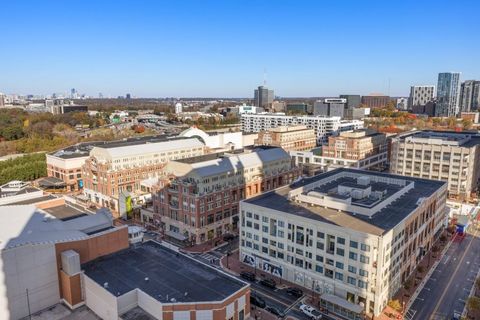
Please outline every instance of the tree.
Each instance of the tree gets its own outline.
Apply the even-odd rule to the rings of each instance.
[[[395,310],[399,312],[402,311],[402,306],[401,302],[397,299],[393,300],[391,300],[388,302],[388,306],[389,306]]]
[[[480,314],[480,298],[478,297],[469,297],[467,301],[467,309],[470,315],[471,315],[476,319],[478,319],[478,317]]]

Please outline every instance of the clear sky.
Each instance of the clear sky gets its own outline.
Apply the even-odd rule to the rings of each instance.
[[[306,96],[335,96],[341,93],[369,94],[375,91],[393,95],[408,95],[410,84],[436,84],[438,71],[462,71],[462,79],[480,79],[480,1],[444,0],[324,1],[281,0],[271,1],[228,0],[220,1],[198,0],[132,1],[51,0],[33,1],[2,1],[0,24],[0,93],[49,94],[53,92],[68,92],[72,87],[83,93],[96,96],[100,93],[113,96],[130,94],[141,97],[251,97],[255,87],[263,83],[263,72],[267,69],[267,85],[275,90],[276,95],[285,97]]]

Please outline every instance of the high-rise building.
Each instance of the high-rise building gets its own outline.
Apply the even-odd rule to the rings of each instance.
[[[339,98],[342,98],[347,100],[346,107],[348,109],[352,109],[357,108],[360,106],[361,102],[361,96],[359,95],[341,94],[343,95],[339,95]]]
[[[431,85],[421,85],[419,86],[411,86],[410,91],[408,106],[409,109],[414,109],[414,107],[425,106],[428,102],[433,100],[435,96],[435,86]]]
[[[306,179],[240,202],[240,257],[243,263],[266,272],[272,277],[301,286],[316,293],[319,305],[333,313],[341,309],[345,319],[364,319],[365,312],[376,319],[389,300],[416,271],[421,258],[430,251],[441,233],[446,216],[446,184],[440,181],[346,168],[341,168]]]
[[[0,93],[0,107],[3,107],[5,104],[5,98],[4,94]]]
[[[183,109],[182,103],[179,102],[175,104],[175,114],[179,114],[182,113]]]
[[[129,100],[131,99],[131,94],[129,93],[126,94],[126,99]]]
[[[346,108],[347,100],[343,98],[328,98],[316,101],[314,104],[313,111],[313,116],[337,116],[343,119],[344,115],[344,111]]]
[[[70,98],[75,99],[78,97],[78,94],[75,88],[73,88],[71,89]]]
[[[477,111],[480,106],[480,81],[472,80],[467,80],[461,84],[460,103],[459,108],[461,112]]]
[[[283,114],[243,114],[241,117],[241,127],[243,132],[258,132],[272,128],[283,126],[304,125],[310,129],[314,129],[319,144],[325,143],[330,135],[336,134],[342,131],[354,130],[363,128],[364,122],[360,120],[351,120],[347,121],[343,120],[339,117],[304,116],[287,116]]]
[[[435,116],[440,117],[446,117],[455,116],[459,114],[459,107],[460,85],[460,73],[456,72],[446,72],[444,73],[439,73],[438,77],[437,92],[437,103],[435,111]]]
[[[408,102],[409,98],[403,97],[398,97],[396,100],[396,106],[397,110],[401,110],[404,111],[408,110]]]
[[[269,90],[266,86],[259,86],[258,89],[255,89],[254,94],[254,100],[255,106],[263,108],[269,110],[274,99],[274,92],[273,90]]]
[[[391,147],[391,153],[390,172],[406,176],[419,177],[435,180],[442,180],[448,182],[448,190],[450,195],[468,199],[473,196],[478,188],[480,179],[480,134],[469,132],[416,131],[403,134],[392,138]]]

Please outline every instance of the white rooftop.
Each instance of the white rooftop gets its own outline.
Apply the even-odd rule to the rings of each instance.
[[[99,210],[96,214],[83,216],[66,221],[59,220],[44,211],[38,209],[33,205],[16,205],[12,206],[0,206],[0,218],[5,222],[0,224],[0,249],[7,249],[19,246],[72,241],[85,239],[89,237],[88,233],[102,230],[113,226],[111,213],[106,209]]]
[[[127,146],[115,147],[110,148],[94,147],[92,150],[91,155],[95,155],[99,150],[101,150],[112,158],[116,158],[120,157],[140,155],[162,152],[174,150],[179,150],[189,148],[199,148],[205,145],[196,138],[191,138],[189,139],[177,139],[169,141],[165,141],[131,145]]]

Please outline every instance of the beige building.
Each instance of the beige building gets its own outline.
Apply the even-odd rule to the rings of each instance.
[[[294,164],[307,166],[320,169],[322,171],[326,171],[333,168],[344,167],[363,169],[367,169],[382,168],[386,166],[387,160],[387,145],[385,133],[369,133],[365,130],[343,131],[337,136],[332,136],[328,138],[328,144],[320,147],[309,152],[290,152]]]
[[[475,193],[478,189],[480,174],[480,137],[479,133],[465,132],[423,131],[417,131],[399,135],[399,136],[392,138],[390,171],[401,175],[426,178],[436,180],[440,180],[448,182],[448,189],[450,196],[468,199],[475,197]]]
[[[126,203],[120,203],[121,195],[133,193],[141,189],[140,184],[142,180],[159,176],[163,168],[168,161],[203,155],[205,146],[196,138],[177,138],[173,139],[164,138],[155,142],[144,141],[141,145],[137,142],[123,143],[118,146],[114,144],[103,146],[97,146],[92,149],[88,158],[82,168],[84,183],[84,194],[93,204],[111,209],[116,217],[124,213]]]
[[[390,300],[416,268],[420,260],[430,249],[443,228],[446,218],[445,204],[447,191],[445,182],[367,171],[342,168],[309,178],[241,202],[240,207],[240,259],[246,264],[269,273],[273,276],[313,290],[317,293],[322,307],[347,319],[364,319],[365,314],[378,316]]]
[[[316,137],[314,129],[309,129],[305,126],[279,126],[281,127],[272,128],[259,132],[258,138],[255,142],[256,145],[262,145],[280,147],[287,151],[306,151],[310,150],[316,146]]]
[[[212,154],[201,157],[172,161],[162,170],[164,174],[159,180],[158,186],[153,187],[154,220],[164,236],[184,244],[201,243],[221,236],[237,229],[238,215],[238,204],[241,199],[249,198],[264,192],[292,182],[299,176],[299,170],[292,166],[289,155],[282,148],[259,148],[240,154]]]

